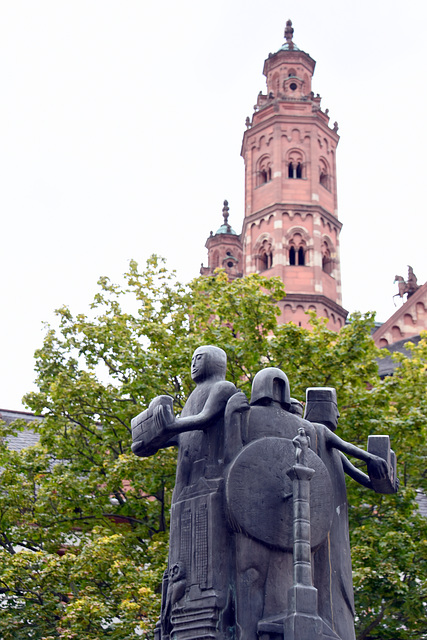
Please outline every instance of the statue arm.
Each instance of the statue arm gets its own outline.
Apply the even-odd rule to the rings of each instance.
[[[344,472],[352,478],[357,482],[366,488],[373,489],[369,476],[356,467],[348,460],[344,454],[340,451],[341,458]]]
[[[373,457],[377,457],[371,454],[348,442],[343,440],[333,432],[328,430],[326,431],[327,435],[327,443],[329,447],[332,447],[337,449],[343,453],[354,457],[364,461],[366,463],[371,461]]]
[[[356,446],[341,439],[334,432],[327,430],[327,442],[328,446],[335,448],[343,453],[354,457],[366,462],[369,466],[369,476],[378,479],[386,478],[389,473],[387,461],[380,457],[363,450]]]
[[[202,410],[199,414],[176,418],[173,411],[173,399],[169,396],[159,396],[150,403],[149,408],[137,416],[132,421],[132,452],[139,456],[146,457],[154,454],[160,449],[178,444],[178,434],[188,431],[208,428],[220,414],[224,412],[227,401],[237,390],[232,382],[220,381],[212,384],[208,398]]]
[[[226,381],[223,381],[213,384],[207,400],[201,412],[195,415],[175,418],[165,425],[167,430],[171,435],[194,430],[202,430],[208,427],[219,415],[224,413],[226,405],[230,397],[234,395],[237,391],[233,383]]]
[[[173,401],[172,397],[164,395],[153,399],[148,408],[132,419],[132,452],[139,456],[146,457],[155,454],[159,449],[164,448],[178,444],[176,436],[165,431],[164,423],[174,419],[173,408]]]
[[[224,416],[225,426],[225,441],[224,452],[225,450],[224,460],[226,464],[232,461],[237,454],[247,442],[248,438],[247,432],[248,418],[250,407],[248,400],[243,392],[239,391],[228,400],[226,407]]]

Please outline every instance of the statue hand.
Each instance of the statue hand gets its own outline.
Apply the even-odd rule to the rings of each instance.
[[[155,422],[159,426],[161,430],[167,430],[174,424],[176,419],[170,406],[166,405],[159,405],[154,408],[153,415]]]
[[[370,477],[379,480],[387,478],[389,475],[389,468],[387,462],[382,458],[378,456],[372,455],[371,459],[368,462],[368,472]]]
[[[242,391],[239,391],[233,395],[228,401],[226,409],[227,413],[240,412],[240,413],[248,411],[250,408],[249,402],[246,396]]]
[[[173,412],[173,399],[169,396],[158,396],[152,400],[148,408],[132,419],[132,450],[137,456],[146,457],[152,455],[167,444],[171,437],[171,425],[175,423],[175,418]]]

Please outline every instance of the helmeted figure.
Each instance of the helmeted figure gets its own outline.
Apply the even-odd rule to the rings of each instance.
[[[314,599],[312,609],[316,614],[312,619],[313,628],[308,638],[354,640],[354,611],[348,526],[348,514],[344,470],[361,484],[372,489],[371,479],[349,462],[344,453],[366,461],[370,475],[380,479],[390,472],[384,459],[345,442],[334,434],[339,416],[334,388],[309,388],[304,419],[298,416],[299,404],[291,399],[288,379],[280,369],[266,368],[254,377],[250,406],[245,406],[238,394],[229,399],[226,411],[226,451],[233,459],[227,471],[226,495],[230,524],[235,533],[236,573],[236,608],[237,638],[249,640],[282,638],[294,605],[292,599],[294,554],[291,469],[300,466],[304,455],[306,470],[314,473],[310,488],[312,590]],[[294,447],[301,442],[305,444],[294,454]],[[295,640],[307,640],[302,634]]]
[[[310,438],[315,440],[315,428],[295,413],[290,412],[292,403],[288,378],[279,368],[265,368],[257,373],[253,380],[250,406],[244,406],[237,395],[230,399],[226,411],[226,436],[233,436],[233,442],[227,442],[226,447],[227,454],[233,453],[233,459],[226,481],[227,504],[231,525],[234,531],[236,562],[236,600],[237,638],[244,640],[258,640],[258,633],[281,624],[288,608],[288,592],[292,585],[292,484],[286,473],[293,463],[295,456],[293,441],[302,427]],[[326,469],[322,469],[324,482],[328,481]],[[322,462],[318,460],[318,473]]]

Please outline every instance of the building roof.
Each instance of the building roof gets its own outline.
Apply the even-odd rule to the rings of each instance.
[[[416,335],[396,342],[383,348],[390,352],[390,355],[378,359],[378,368],[380,377],[384,377],[389,375],[393,375],[394,372],[399,365],[400,364],[392,359],[392,354],[398,352],[409,358],[413,357],[411,351],[404,346],[409,342],[411,342],[416,345],[417,345],[421,339],[421,335]]]
[[[301,51],[296,45],[294,42],[290,43],[286,42],[280,47],[279,51],[292,51],[290,50],[297,51]]]
[[[427,330],[427,282],[417,289],[395,312],[388,320],[375,330],[373,337],[374,341],[377,346],[387,346],[382,344],[385,339],[388,343],[388,349],[392,345],[402,341],[401,340],[395,341],[394,336],[402,338],[407,341],[411,338],[418,335],[423,330]],[[395,335],[392,331],[395,330]]]
[[[283,51],[288,52],[293,52],[302,53],[307,56],[311,60],[310,56],[306,52],[301,49],[293,42],[293,38],[294,30],[292,26],[292,20],[287,20],[285,29],[284,34],[286,41],[275,54],[269,54],[269,58],[273,57],[277,54]],[[315,64],[313,60],[311,61]]]
[[[427,518],[427,496],[421,490],[417,490],[416,501],[418,505],[419,509],[421,515]]]
[[[224,224],[217,230],[215,235],[224,234],[238,235],[234,229],[228,224]]]
[[[39,441],[39,435],[29,428],[19,432],[14,436],[9,436],[6,438],[7,446],[11,449],[17,451],[33,446]],[[0,409],[0,420],[9,425],[14,421],[18,419],[25,420],[29,425],[33,422],[42,420],[40,418],[29,412]]]

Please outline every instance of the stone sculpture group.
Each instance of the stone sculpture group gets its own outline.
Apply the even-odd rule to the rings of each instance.
[[[308,388],[304,419],[301,404],[291,398],[288,377],[278,368],[264,368],[254,377],[250,401],[230,382],[226,381],[226,353],[217,347],[205,346],[197,349],[192,357],[191,374],[196,385],[179,417],[175,417],[170,396],[156,397],[147,409],[132,421],[133,451],[138,456],[151,456],[163,447],[178,445],[176,481],[172,501],[169,564],[163,580],[161,615],[155,631],[155,640],[354,640],[354,611],[345,478],[345,473],[364,486],[384,494],[397,491],[396,462],[387,436],[370,436],[367,452],[343,440],[334,433],[339,416],[335,388]],[[367,463],[367,475],[350,462],[345,453]]]

